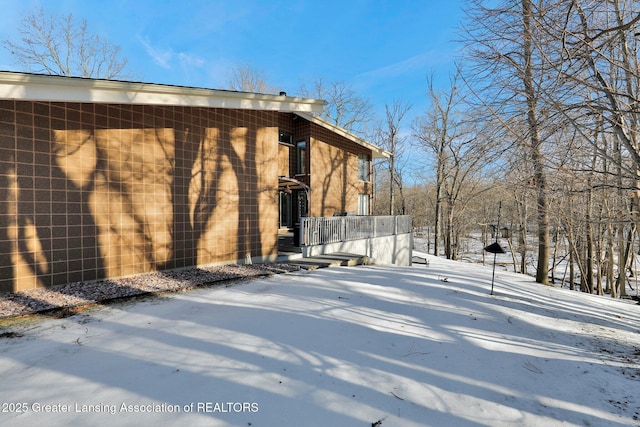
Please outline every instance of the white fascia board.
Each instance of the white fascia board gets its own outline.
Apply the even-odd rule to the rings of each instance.
[[[8,72],[0,72],[0,99],[58,102],[75,102],[150,105],[163,105],[276,111],[289,112],[321,112],[326,102],[321,100],[288,96],[229,91],[166,85],[55,76]]]
[[[346,138],[357,144],[366,148],[372,151],[372,157],[376,159],[385,158],[391,158],[391,153],[373,144],[368,141],[357,136],[340,127],[333,124],[315,115],[304,112],[296,112],[296,115],[308,121],[312,122]]]

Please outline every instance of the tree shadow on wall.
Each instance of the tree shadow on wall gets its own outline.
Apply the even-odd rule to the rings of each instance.
[[[197,265],[198,255],[198,243],[206,229],[206,225],[215,208],[218,195],[218,184],[223,168],[218,160],[219,154],[214,148],[209,146],[204,127],[184,127],[175,128],[175,151],[171,192],[173,204],[173,221],[171,229],[173,248],[172,256],[165,266],[167,268],[179,268]],[[208,171],[206,166],[211,164],[215,166]]]
[[[353,156],[358,154],[334,147],[327,142],[321,141],[317,141],[328,148],[323,150],[321,157],[313,162],[318,166],[322,168],[321,205],[320,216],[335,215],[344,215],[351,209],[353,209],[354,197],[361,193],[368,193],[369,189],[367,182],[360,182],[359,179],[354,182],[351,178],[358,177],[357,170],[349,163]],[[320,154],[320,152],[316,151],[314,152]]]
[[[268,167],[267,161],[258,162],[259,130],[249,127],[224,125],[211,121],[211,127],[199,126],[176,128],[176,149],[172,189],[173,210],[172,239],[174,247],[173,256],[165,268],[178,268],[244,258],[253,255],[262,255],[263,251],[260,207],[262,194],[267,193],[276,204],[277,186],[266,186],[259,182],[260,167]],[[235,228],[235,244],[230,244],[232,228]],[[275,247],[277,229],[274,223],[273,238]],[[230,221],[237,216],[237,224],[232,225]]]
[[[30,139],[6,138],[0,142],[0,199],[4,202],[0,208],[0,239],[11,244],[0,249],[0,291],[16,291],[19,281],[22,288],[54,285],[78,281],[90,281],[169,268],[191,267],[198,264],[198,252],[210,224],[226,214],[220,205],[226,195],[220,186],[223,180],[231,181],[233,196],[239,198],[232,214],[237,216],[235,257],[242,260],[247,254],[263,256],[261,209],[265,193],[275,205],[273,239],[275,248],[277,228],[277,183],[264,182],[260,170],[277,161],[277,151],[272,157],[262,152],[263,128],[230,120],[239,126],[222,125],[211,115],[208,123],[193,119],[196,125],[154,116],[150,122],[135,128],[133,119],[136,109],[131,107],[131,123],[123,119],[114,126],[98,126],[87,119],[87,124],[63,122],[59,129],[51,129],[44,122],[22,132],[31,134]],[[15,150],[18,143],[24,150]]]
[[[10,243],[2,247],[0,258],[3,267],[0,279],[0,291],[11,292],[21,288],[48,286],[62,283],[102,279],[105,275],[103,261],[97,239],[97,227],[89,206],[89,197],[93,190],[95,171],[89,173],[81,186],[59,166],[58,149],[50,132],[36,131],[36,139],[21,139],[19,130],[17,142],[22,149],[15,151],[16,155],[12,160],[4,151],[0,165],[0,197],[3,206],[0,215],[0,239]],[[79,144],[70,152],[83,149],[83,144]],[[77,165],[66,165],[78,169]]]

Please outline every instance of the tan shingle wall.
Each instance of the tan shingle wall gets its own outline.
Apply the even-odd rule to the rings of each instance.
[[[371,194],[371,184],[358,180],[358,153],[366,154],[370,156],[371,152],[365,148],[351,141],[315,124],[311,124],[311,150],[310,159],[312,196],[311,205],[311,216],[331,216],[342,213],[356,213],[358,206],[358,194]]]
[[[290,176],[290,151],[293,149],[286,145],[279,144],[278,151],[278,176]]]
[[[163,269],[239,260],[249,254],[253,257],[274,257],[277,251],[278,113],[197,108],[0,101],[0,292],[133,274]]]

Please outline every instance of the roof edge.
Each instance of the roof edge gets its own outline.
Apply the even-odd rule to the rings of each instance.
[[[0,99],[28,100],[33,101],[111,103],[187,106],[219,108],[264,110],[294,112],[321,112],[326,101],[316,99],[277,95],[243,92],[161,84],[47,75],[4,71],[0,71]]]
[[[351,133],[345,129],[329,122],[313,114],[304,112],[295,112],[296,115],[308,121],[312,122],[346,138],[359,145],[371,150],[373,158],[391,158],[391,153],[377,146],[370,142]]]

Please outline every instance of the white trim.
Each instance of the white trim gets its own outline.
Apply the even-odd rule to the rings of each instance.
[[[156,84],[44,75],[0,71],[0,99],[58,102],[79,102],[187,106],[217,108],[261,110],[291,112],[321,112],[326,102],[321,100],[280,95],[261,94],[178,86]]]
[[[372,151],[372,158],[391,158],[391,153],[351,133],[346,130],[327,121],[313,114],[305,112],[295,112],[296,115],[308,121],[312,122],[346,138]]]

